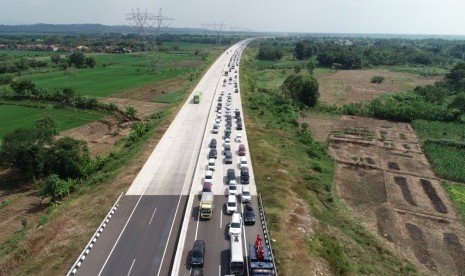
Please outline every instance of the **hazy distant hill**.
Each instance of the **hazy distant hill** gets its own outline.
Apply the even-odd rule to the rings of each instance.
[[[47,24],[39,23],[41,24],[25,25],[0,25],[0,34],[92,34],[115,33],[134,33],[135,31],[133,27],[120,25],[121,26],[110,26],[99,24]],[[169,28],[169,33],[200,33],[205,31],[200,29],[180,28]]]

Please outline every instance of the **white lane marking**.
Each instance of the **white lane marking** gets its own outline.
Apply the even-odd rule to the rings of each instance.
[[[221,276],[221,265],[219,265],[219,271],[218,275]]]
[[[130,215],[125,224],[113,247],[112,248],[101,269],[98,275],[100,276],[102,274],[103,270],[105,267],[114,250],[120,239],[131,218],[137,207],[142,197],[142,195],[141,195],[138,200]]]
[[[160,264],[159,270],[157,274],[157,276],[159,276],[161,271],[162,265],[163,267],[163,262],[166,252],[170,239],[170,238],[176,218],[180,203],[183,193],[180,194],[179,198],[175,213],[173,218],[174,218],[171,226],[167,241],[165,247],[164,251]],[[184,191],[184,188],[183,189]]]
[[[200,211],[199,209],[197,220],[196,230],[195,235],[195,239],[193,240],[197,240],[198,231],[200,219]],[[213,216],[213,213],[212,214]]]
[[[223,215],[221,211],[220,212],[220,230],[222,227],[222,223],[223,225],[222,221]]]
[[[157,210],[156,206],[151,217],[150,222],[149,220],[149,225],[150,225],[155,214]]]
[[[130,275],[132,269],[135,262],[135,259],[134,259],[128,272],[127,275],[128,276]]]

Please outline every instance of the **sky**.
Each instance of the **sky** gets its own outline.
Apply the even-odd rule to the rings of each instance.
[[[201,28],[202,24],[223,23],[228,27],[240,27],[255,31],[274,32],[346,33],[407,34],[424,34],[465,35],[465,1],[461,0],[227,0],[97,0],[0,0],[0,24],[10,25],[44,23],[55,24],[98,23],[106,25],[130,25],[126,19],[132,10],[146,11],[157,15],[161,7],[163,15],[176,19],[170,22],[172,27]]]

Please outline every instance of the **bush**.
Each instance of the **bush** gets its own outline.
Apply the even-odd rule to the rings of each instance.
[[[12,83],[14,76],[14,74],[10,73],[6,73],[4,74],[0,74],[0,85],[8,85]]]
[[[316,105],[319,95],[318,87],[318,83],[316,79],[312,76],[294,75],[289,75],[283,83],[282,88],[283,94],[294,100],[294,101],[311,107]]]
[[[373,76],[371,79],[371,83],[375,83],[379,84],[383,82],[385,80],[384,76],[383,76],[375,75],[377,76]]]

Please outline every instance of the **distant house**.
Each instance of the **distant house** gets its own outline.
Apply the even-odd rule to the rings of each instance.
[[[90,50],[89,49],[89,47],[81,45],[80,45],[76,47],[77,50],[86,51]]]

